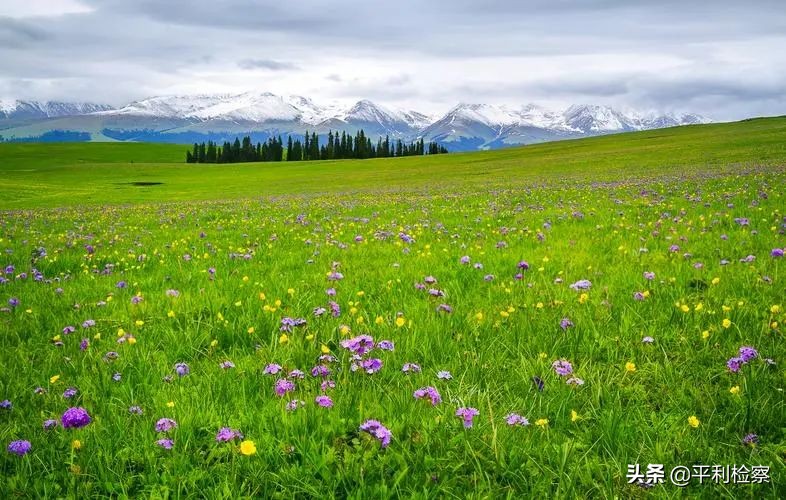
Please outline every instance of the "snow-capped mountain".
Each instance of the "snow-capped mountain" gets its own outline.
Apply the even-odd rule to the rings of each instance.
[[[257,141],[275,135],[302,135],[307,131],[325,135],[331,130],[353,133],[362,128],[369,137],[389,136],[409,140],[420,138],[440,142],[451,150],[491,148],[602,134],[702,123],[709,121],[695,114],[668,114],[646,113],[595,105],[575,105],[559,111],[547,109],[534,104],[515,106],[461,103],[439,118],[415,111],[384,106],[368,100],[361,100],[348,106],[339,103],[319,104],[304,96],[281,96],[266,92],[247,92],[238,94],[214,94],[159,96],[140,100],[118,108],[98,104],[24,101],[0,101],[0,136],[12,140],[32,140],[57,131],[57,137],[67,137],[72,133],[81,140],[120,140],[186,143],[205,140],[232,140],[236,135],[249,134]]]
[[[80,102],[72,103],[52,101],[33,101],[11,100],[0,100],[0,119],[39,119],[60,117],[82,115],[95,112],[109,110],[113,107],[106,105]]]

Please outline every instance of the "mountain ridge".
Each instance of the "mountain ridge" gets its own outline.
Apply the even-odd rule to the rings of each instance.
[[[645,113],[592,104],[572,105],[562,110],[552,110],[532,103],[516,106],[461,102],[439,117],[412,110],[382,105],[363,98],[350,106],[317,104],[308,97],[293,95],[282,96],[267,92],[232,93],[156,96],[135,101],[117,108],[102,104],[82,102],[36,101],[0,101],[0,135],[7,140],[32,140],[52,132],[77,133],[92,140],[133,140],[159,142],[190,142],[201,139],[223,140],[242,133],[252,134],[257,140],[276,135],[301,135],[308,130],[325,136],[330,129],[353,133],[362,128],[369,137],[388,136],[404,140],[424,139],[438,142],[452,150],[485,149],[612,133],[711,122],[706,118],[693,113]]]

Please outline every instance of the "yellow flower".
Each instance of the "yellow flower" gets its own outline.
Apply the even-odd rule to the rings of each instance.
[[[635,363],[631,362],[627,362],[625,365],[625,368],[626,372],[635,372],[637,368],[636,367]]]
[[[780,305],[773,305],[772,307],[771,305],[770,311],[772,314],[776,314],[780,313],[782,309]]]
[[[60,375],[58,374],[59,375],[55,375],[51,377],[50,378],[50,384],[54,384],[60,379]]]
[[[125,332],[123,328],[119,328],[117,332],[117,337],[121,337],[125,335],[126,332]]]
[[[287,293],[291,296],[293,296],[295,294],[295,290],[292,288],[288,288]]]
[[[240,445],[240,451],[243,455],[250,456],[255,454],[257,450],[254,442],[250,440],[244,440]]]
[[[80,440],[73,440],[71,444],[71,445],[74,450],[78,450],[81,449],[82,445]]]
[[[255,328],[252,326],[247,329],[248,334],[253,334],[255,332]]]
[[[691,427],[695,428],[699,428],[700,423],[699,419],[694,415],[693,415],[688,418],[688,423]]]
[[[136,326],[139,327],[143,326],[144,325],[144,321],[142,320],[136,320],[135,323]]]
[[[683,304],[681,307],[682,312],[686,313],[690,311],[690,309],[688,305],[687,304]]]
[[[730,388],[729,391],[731,394],[736,395],[740,393],[740,387],[738,386],[734,386]]]
[[[282,334],[279,339],[279,343],[281,344],[285,344],[288,343],[289,339],[287,335],[286,334]]]
[[[242,279],[243,282],[247,282],[249,281],[249,277],[247,276],[243,276]]]
[[[571,421],[574,422],[578,421],[581,418],[578,413],[574,410],[572,410],[571,413]]]
[[[329,354],[330,352],[330,348],[327,346],[323,344],[321,346],[321,350],[322,354]]]
[[[170,402],[167,402],[166,406],[169,408],[173,408],[175,405],[176,404],[172,401],[168,401]]]
[[[240,301],[236,301],[234,304],[235,307],[241,307],[242,305],[242,301],[238,300]]]
[[[478,312],[477,314],[476,312],[475,319],[478,321],[482,321],[483,319],[483,314],[482,312]]]
[[[280,299],[277,299],[274,303],[276,307],[280,307],[282,303]]]
[[[732,322],[727,318],[725,318],[722,322],[722,326],[727,329],[731,326]]]
[[[549,422],[549,420],[545,418],[540,418],[542,419],[538,419],[535,423],[536,426],[542,427],[544,428],[548,426]]]
[[[174,318],[175,316],[175,312],[173,310],[169,310],[169,313],[168,311],[167,315],[169,318]]]
[[[582,293],[579,298],[579,303],[582,304],[586,303],[588,301],[589,297],[590,296],[586,293]]]
[[[259,299],[263,301],[266,300],[266,295],[262,292],[260,292],[259,295]]]
[[[701,336],[702,334],[702,338],[706,340],[709,336],[710,335],[709,331],[705,330],[703,330]]]
[[[380,325],[384,323],[384,318],[381,316],[377,316],[375,320],[375,324]]]
[[[548,355],[544,352],[540,352],[539,355],[539,359],[546,359]]]
[[[127,341],[129,345],[132,345],[136,344],[137,341],[135,337],[128,337]]]
[[[405,325],[406,321],[404,317],[400,316],[396,319],[395,323],[397,327],[402,327]]]
[[[100,333],[96,333],[96,335],[94,335],[94,340],[99,340],[101,339],[101,335]]]
[[[218,345],[218,341],[219,340],[215,339],[211,341],[210,346],[212,347],[216,347]]]
[[[713,285],[717,285],[720,281],[720,278],[716,277],[714,279],[713,277],[712,283]]]
[[[351,331],[348,325],[341,325],[340,329],[339,330],[342,335],[346,335]]]

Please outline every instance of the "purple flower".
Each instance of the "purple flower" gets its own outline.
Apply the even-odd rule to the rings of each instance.
[[[274,375],[279,373],[282,369],[280,365],[273,363],[266,365],[263,371],[263,374],[268,375]]]
[[[280,331],[285,332],[292,332],[293,327],[300,327],[306,325],[306,320],[302,318],[297,318],[283,317],[281,321]]]
[[[215,438],[216,442],[229,442],[236,439],[243,439],[243,435],[240,431],[232,429],[227,427],[222,427],[218,432]]]
[[[467,428],[471,428],[473,425],[473,421],[474,417],[478,415],[479,411],[475,408],[471,407],[462,407],[457,409],[455,415],[458,417],[462,418],[464,427]]]
[[[122,378],[122,374],[118,372],[116,373],[114,373],[112,377],[113,381],[118,382],[120,382]]]
[[[512,426],[525,426],[529,425],[528,419],[518,414],[514,413],[509,413],[505,418],[507,425]]]
[[[443,370],[444,371],[439,371],[437,374],[437,378],[441,380],[449,380],[453,378],[451,373],[449,371]]]
[[[10,307],[15,308],[15,307],[19,306],[20,302],[18,298],[14,297],[11,298],[7,300]]]
[[[328,288],[325,293],[329,296],[335,296],[337,292],[336,292],[335,288]]]
[[[579,386],[584,384],[584,380],[580,378],[574,376],[567,379],[566,382],[567,385],[575,385]]]
[[[129,413],[135,415],[142,415],[143,413],[143,411],[141,407],[137,406],[132,406],[130,407],[129,408]]]
[[[576,290],[587,290],[591,288],[592,284],[589,280],[583,279],[582,279],[570,285],[570,288]]]
[[[784,249],[778,248],[776,248],[771,251],[771,256],[774,258],[780,258],[784,257]]]
[[[287,411],[294,411],[301,407],[305,406],[305,402],[300,400],[292,400],[287,403],[286,408]]]
[[[643,273],[644,278],[648,280],[654,280],[655,278],[655,273],[653,272],[647,271]]]
[[[744,364],[754,359],[759,355],[755,348],[748,346],[744,346],[739,348],[739,356],[742,360]]]
[[[174,444],[173,440],[168,438],[163,438],[156,441],[156,444],[162,448],[167,449],[165,450],[170,450],[173,448]]]
[[[392,438],[392,434],[389,429],[388,429],[377,420],[368,420],[359,426],[359,430],[367,433],[379,440],[382,448],[386,448],[390,443]]]
[[[32,446],[30,442],[26,440],[17,440],[11,442],[8,446],[8,452],[15,454],[19,456],[23,456],[30,452],[32,448]]]
[[[644,301],[646,297],[645,296],[642,292],[636,291],[633,295],[634,300],[639,301]]]
[[[311,373],[312,377],[325,377],[329,376],[331,372],[329,368],[330,367],[328,367],[324,365],[317,365],[312,368]]]
[[[360,335],[355,337],[341,341],[341,346],[357,355],[362,356],[374,348],[374,342],[372,337],[368,335]]]
[[[77,329],[73,326],[67,326],[63,328],[62,332],[64,335],[68,335],[75,332],[76,330]]]
[[[493,281],[495,277],[491,274],[489,274],[484,276],[484,281],[490,282],[488,281]]]
[[[155,427],[156,432],[161,433],[169,432],[171,430],[177,427],[177,422],[172,419],[168,418],[161,418],[156,422]]]
[[[48,419],[43,422],[43,429],[47,431],[52,429],[56,427],[57,425],[57,420],[53,419]]]
[[[228,369],[235,368],[235,364],[232,361],[226,360],[219,364],[222,369]]]
[[[136,305],[140,303],[144,300],[142,296],[138,295],[135,295],[130,299],[132,304]]]
[[[448,313],[448,314],[453,312],[453,310],[451,306],[447,304],[441,304],[436,308],[437,312],[443,312]]]
[[[84,408],[78,407],[72,407],[65,411],[61,418],[61,423],[64,428],[82,428],[89,424],[92,420],[89,414]]]
[[[343,280],[344,276],[343,274],[339,272],[333,271],[327,277],[328,281],[338,281]]]
[[[407,373],[405,374],[416,373],[420,373],[422,368],[418,365],[414,363],[405,363],[402,368],[402,372]]]
[[[179,297],[180,293],[178,290],[173,289],[169,289],[166,291],[166,295],[170,297]]]
[[[128,286],[127,285],[126,281],[121,281],[123,280],[116,282],[116,288],[120,289],[124,289]]]
[[[470,263],[470,257],[468,256],[462,256],[460,259],[460,263],[466,265]]]
[[[734,358],[729,359],[726,364],[728,368],[731,372],[736,373],[740,370],[741,367],[744,363],[743,359],[738,357],[734,357]]]
[[[92,327],[96,325],[96,324],[95,320],[91,319],[86,319],[82,324],[82,328],[86,329]]]
[[[753,447],[759,443],[759,438],[756,434],[752,433],[750,433],[743,437],[742,442],[743,445],[748,445]]]
[[[573,322],[568,318],[566,317],[560,320],[560,326],[563,330],[567,330],[569,328],[574,326]]]
[[[0,409],[9,410],[11,410],[13,406],[12,402],[10,400],[6,399],[7,400],[0,401]]]
[[[528,262],[524,261],[520,261],[517,265],[517,268],[523,270],[528,270],[530,266],[529,266]]]
[[[68,399],[73,398],[78,392],[78,391],[75,387],[70,387],[65,390],[63,394],[63,398]]]
[[[181,362],[174,365],[175,372],[179,375],[177,376],[183,377],[189,374],[190,370],[189,366],[185,363]]]
[[[329,408],[333,407],[333,402],[331,398],[325,395],[320,395],[315,398],[315,403],[319,406],[325,408]]]
[[[331,380],[325,380],[320,384],[320,388],[322,392],[327,392],[327,390],[332,389],[336,387],[335,381]]]
[[[382,360],[375,358],[361,360],[359,363],[353,363],[352,368],[351,366],[352,371],[356,371],[359,368],[366,372],[368,374],[372,374],[378,372],[382,368],[383,364]]]
[[[642,339],[642,343],[650,344],[654,342],[654,338],[650,336],[646,336]]]
[[[573,373],[573,368],[570,362],[564,359],[560,359],[553,362],[552,366],[554,370],[558,375],[563,376],[567,376]]]
[[[288,373],[287,377],[291,379],[302,379],[306,376],[305,375],[303,371],[297,369],[293,369]]]
[[[80,345],[79,347],[81,351],[83,351],[87,350],[90,344],[89,339],[85,338],[83,338],[80,343]]]
[[[290,380],[286,379],[280,379],[275,382],[274,387],[275,392],[278,397],[282,397],[288,393],[295,390],[295,383]]]
[[[383,340],[377,343],[377,347],[382,350],[391,351],[395,350],[394,349],[394,344],[392,341],[388,340]]]
[[[424,399],[428,398],[434,407],[442,401],[441,396],[435,387],[427,386],[419,389],[415,391],[413,395],[415,399]]]

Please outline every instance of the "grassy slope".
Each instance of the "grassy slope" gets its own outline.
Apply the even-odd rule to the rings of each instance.
[[[786,116],[723,124],[683,127],[551,143],[485,152],[454,154],[445,156],[355,161],[329,161],[275,164],[189,165],[181,163],[186,147],[175,145],[112,143],[84,144],[0,144],[0,176],[0,208],[8,209],[110,203],[134,203],[159,201],[245,198],[279,194],[410,188],[434,186],[466,185],[481,180],[500,184],[527,181],[557,176],[590,177],[595,180],[647,173],[654,168],[663,173],[702,168],[722,168],[730,165],[786,163]],[[139,187],[129,184],[136,181],[163,182],[159,186]]]

